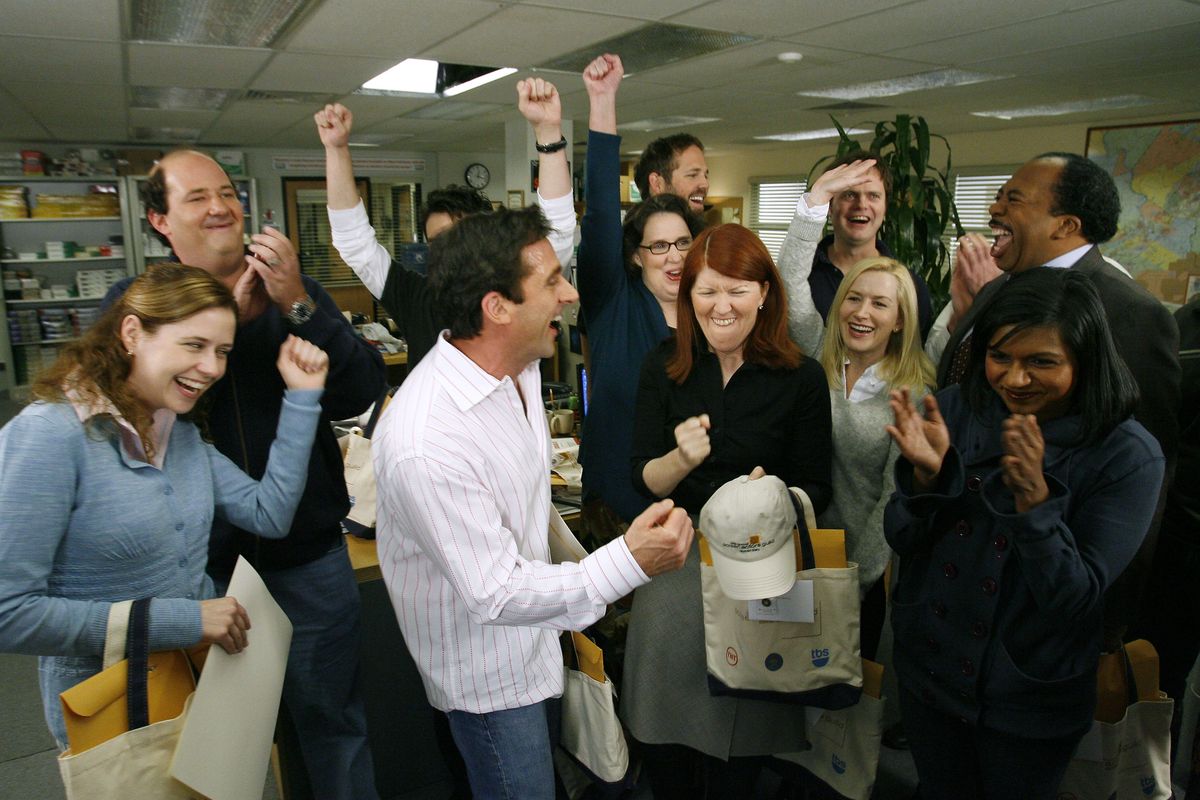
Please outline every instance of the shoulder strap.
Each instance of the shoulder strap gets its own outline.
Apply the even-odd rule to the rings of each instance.
[[[789,496],[796,511],[798,539],[800,547],[800,569],[807,570],[815,568],[815,553],[810,532],[816,528],[815,512],[811,500],[803,490],[797,487],[790,487]]]
[[[149,644],[148,635],[150,598],[143,598],[133,602],[129,625],[129,634],[126,645],[128,662],[127,675],[127,696],[128,730],[135,730],[149,725],[149,713],[147,692]]]

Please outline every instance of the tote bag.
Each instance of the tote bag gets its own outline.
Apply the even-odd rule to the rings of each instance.
[[[1137,640],[1102,658],[1098,673],[1098,716],[1110,714],[1115,695],[1117,704],[1124,703],[1124,711],[1116,721],[1095,720],[1074,754],[1059,790],[1059,800],[1109,800],[1113,797],[1165,800],[1171,796],[1170,771],[1170,731],[1173,703],[1158,687],[1158,656],[1152,645],[1144,640]],[[1125,676],[1117,681],[1112,679],[1113,672]]]
[[[721,590],[708,546],[700,533],[701,579],[704,616],[706,659],[710,694],[731,695],[835,709],[850,707],[858,701],[863,685],[859,632],[860,608],[857,564],[846,562],[843,530],[817,530],[812,503],[803,491],[794,487],[789,491],[797,508],[797,519],[806,523],[793,534],[797,550],[797,582],[812,582],[812,622],[751,620],[748,602],[729,599]]]
[[[195,685],[186,653],[181,652],[154,654],[157,669],[150,671],[151,656],[148,652],[149,599],[114,603],[110,608],[105,645],[105,670],[61,694],[70,747],[57,757],[68,800],[97,800],[101,798],[193,798],[194,794],[168,774],[170,766]],[[113,696],[114,675],[117,679],[118,697]],[[129,653],[125,661],[117,662],[123,650]],[[148,684],[158,684],[153,692],[148,692]]]

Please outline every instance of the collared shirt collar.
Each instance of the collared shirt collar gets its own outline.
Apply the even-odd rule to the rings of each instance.
[[[144,444],[133,425],[121,415],[109,398],[99,395],[89,403],[72,390],[68,389],[64,392],[81,423],[86,423],[96,416],[105,415],[110,417],[116,424],[122,450],[129,459],[151,464],[158,469],[162,469],[170,436],[176,417],[176,413],[166,408],[156,410],[152,416],[152,427],[150,433],[153,445],[154,455],[152,459],[147,459]]]
[[[442,376],[446,378],[442,383],[461,411],[467,411],[507,385],[519,383],[523,391],[528,387],[528,379],[531,373],[540,378],[539,362],[535,360],[524,368],[515,383],[508,375],[499,380],[483,369],[449,340],[449,330],[443,330],[438,336],[434,351],[437,355],[437,368]]]
[[[1080,247],[1073,249],[1054,258],[1047,262],[1044,266],[1048,267],[1063,268],[1068,268],[1073,266],[1095,245],[1088,243]]]
[[[868,367],[856,382],[846,399],[852,404],[859,403],[877,396],[887,388],[887,382],[882,379],[879,374],[879,361]],[[847,358],[842,367],[842,386],[846,386],[846,368],[850,362]]]

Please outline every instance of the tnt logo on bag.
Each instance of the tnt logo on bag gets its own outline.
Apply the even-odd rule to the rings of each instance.
[[[729,646],[726,651],[726,657],[727,663],[731,666],[735,666],[738,664],[739,658],[738,654],[735,648]]]
[[[814,666],[819,668],[828,665],[830,658],[830,650],[827,648],[816,648],[811,651],[812,663]]]
[[[835,753],[831,757],[831,766],[835,773],[840,775],[845,774],[847,766],[845,761],[837,756]]]
[[[1139,780],[1142,791],[1146,796],[1152,796],[1156,788],[1156,782],[1153,776],[1142,776]]]
[[[777,653],[771,653],[765,658],[764,665],[768,671],[778,671],[783,666],[784,660],[781,654]]]

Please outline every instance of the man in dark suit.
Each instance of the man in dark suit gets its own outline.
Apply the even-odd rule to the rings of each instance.
[[[1141,395],[1134,417],[1157,439],[1168,459],[1168,478],[1171,474],[1177,434],[1180,396],[1179,333],[1174,319],[1159,301],[1118,266],[1103,257],[1098,246],[1115,235],[1120,208],[1119,196],[1111,177],[1095,163],[1077,154],[1054,152],[1041,155],[1023,165],[1002,187],[990,209],[990,226],[996,239],[990,254],[1004,274],[987,284],[960,317],[939,360],[938,388],[957,382],[961,375],[962,347],[967,345],[975,320],[1011,275],[1039,267],[1073,268],[1088,275],[1097,287],[1107,315],[1115,345],[1133,374]],[[1153,555],[1162,509],[1161,498],[1159,509],[1136,559],[1108,594],[1106,604],[1106,646],[1114,646],[1133,619],[1149,562]]]

